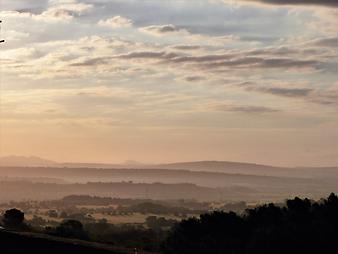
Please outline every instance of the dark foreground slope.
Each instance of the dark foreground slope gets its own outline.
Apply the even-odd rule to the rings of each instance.
[[[126,249],[113,247],[108,245],[101,244],[88,242],[79,240],[74,240],[66,239],[45,235],[29,233],[20,233],[4,231],[0,231],[0,254],[24,254],[28,253],[41,254],[49,253],[47,254],[62,254],[60,253],[69,254],[135,254],[134,250],[130,250]],[[138,253],[145,254],[150,254],[139,250]]]

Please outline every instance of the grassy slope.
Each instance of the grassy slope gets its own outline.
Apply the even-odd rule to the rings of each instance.
[[[79,240],[67,239],[46,235],[30,233],[20,233],[5,231],[0,231],[0,253],[7,254],[22,254],[31,253],[38,254],[42,253],[55,254],[67,253],[96,254],[134,254],[134,251],[126,249],[113,247],[109,245],[102,244],[83,241]],[[139,254],[151,254],[146,252],[138,251]]]

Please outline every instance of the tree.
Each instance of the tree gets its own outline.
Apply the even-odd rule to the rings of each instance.
[[[49,217],[53,218],[57,218],[58,216],[58,215],[57,211],[53,210],[49,210],[47,213]]]
[[[146,219],[146,224],[149,228],[154,230],[157,231],[161,230],[164,228],[170,228],[174,226],[177,222],[176,220],[168,219],[164,218],[166,217],[148,216]]]
[[[6,227],[16,229],[22,228],[24,224],[23,225],[24,219],[24,213],[21,211],[17,209],[11,209],[6,211],[3,217],[3,222],[5,226]]]
[[[56,234],[60,236],[73,238],[86,239],[88,238],[86,232],[84,231],[82,223],[76,220],[64,220],[56,229]]]

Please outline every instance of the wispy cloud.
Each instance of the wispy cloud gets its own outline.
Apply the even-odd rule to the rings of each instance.
[[[328,38],[320,39],[315,42],[315,45],[326,47],[338,47],[338,37],[331,37],[333,38]]]
[[[118,16],[117,16],[104,20],[100,20],[98,23],[99,26],[104,26],[112,28],[121,28],[130,27],[133,25],[133,21],[130,19],[124,17]]]
[[[79,17],[89,12],[94,6],[90,4],[80,3],[73,1],[66,2],[60,1],[61,2],[56,2],[50,6],[45,10],[39,13],[31,12],[29,10],[25,10],[15,11],[17,10],[9,11],[5,11],[0,14],[4,17],[25,18],[30,18],[39,21],[53,22],[58,21],[62,21],[64,22],[69,21],[76,17]]]
[[[190,33],[186,30],[181,28],[179,28],[171,24],[167,24],[169,25],[154,25],[140,28],[141,31],[152,34],[156,35],[160,35],[172,33],[183,33],[187,34]]]
[[[262,106],[242,105],[232,105],[224,104],[226,105],[221,104],[220,105],[216,105],[212,107],[214,109],[218,111],[231,112],[237,113],[254,114],[258,114],[271,113],[280,112],[281,110],[273,108]]]
[[[247,90],[249,91],[253,91],[265,93],[279,96],[295,98],[301,98],[308,97],[313,91],[313,89],[309,88],[292,88],[272,87],[248,87]]]
[[[240,2],[256,3],[260,3],[272,5],[291,5],[310,6],[312,5],[332,7],[338,7],[338,2],[335,0],[218,0],[225,3],[229,3],[232,4]],[[213,1],[218,1],[216,0],[210,0]]]

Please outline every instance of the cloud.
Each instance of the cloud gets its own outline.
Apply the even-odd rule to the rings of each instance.
[[[54,19],[66,20],[70,20],[74,18],[75,14],[73,11],[68,10],[64,9],[52,8],[42,13],[41,16],[44,17]]]
[[[125,59],[156,59],[160,60],[169,59],[174,59],[178,57],[179,57],[179,55],[175,53],[170,53],[163,51],[159,52],[151,51],[142,51],[138,52],[132,52],[125,54],[123,54],[115,57]]]
[[[177,49],[185,50],[189,50],[196,49],[197,46],[193,44],[199,45],[218,46],[224,47],[225,44],[233,42],[239,42],[239,37],[233,35],[215,36],[209,36],[204,34],[194,33],[184,28],[176,26],[172,24],[167,24],[165,25],[153,25],[145,27],[140,27],[138,30],[143,33],[158,37],[166,36],[182,40],[184,44],[185,43],[193,45],[177,45]]]
[[[185,81],[190,82],[199,82],[205,80],[206,78],[202,76],[188,76],[184,78]]]
[[[39,21],[53,22],[58,21],[68,21],[73,19],[73,18],[81,16],[90,11],[94,6],[90,4],[79,3],[72,1],[69,2],[59,2],[50,6],[45,10],[38,14],[28,11],[7,11],[1,12],[2,16],[6,17],[21,18],[30,18]]]
[[[226,61],[213,63],[204,67],[209,68],[227,67],[250,68],[267,68],[265,69],[274,68],[297,69],[302,69],[307,68],[312,69],[317,67],[321,63],[315,60],[303,60],[288,58],[274,58],[252,57],[243,57],[241,58],[228,60]]]
[[[165,52],[134,52],[118,56],[119,58],[126,59],[153,59],[162,60],[162,64],[198,64],[204,69],[215,70],[221,68],[275,68],[298,69],[307,68],[311,69],[319,67],[320,62],[316,60],[303,60],[295,58],[285,58],[287,57],[280,58],[272,56],[263,56],[257,57],[245,56],[241,53],[236,53],[230,52],[225,54],[213,55],[215,54],[196,56],[189,56],[171,52]]]
[[[72,4],[77,3],[77,0],[49,0],[49,4],[52,5],[67,4]]]
[[[327,47],[338,47],[338,37],[331,37],[333,38],[328,38],[317,40],[314,44],[318,46]]]
[[[174,49],[181,50],[183,51],[190,50],[196,50],[201,49],[201,46],[197,45],[176,45],[171,47]]]
[[[179,28],[171,24],[167,24],[169,25],[154,25],[140,28],[140,31],[148,33],[155,35],[161,35],[171,33],[189,33],[187,30]]]
[[[223,79],[241,79],[241,75],[248,77],[257,70],[260,71],[274,69],[268,73],[274,75],[289,75],[288,71],[293,71],[292,75],[297,75],[304,71],[314,73],[324,69],[331,58],[322,57],[323,51],[316,51],[310,54],[304,51],[306,47],[299,48],[286,46],[282,48],[274,47],[251,49],[213,49],[209,51],[208,47],[197,47],[187,44],[189,50],[185,50],[185,44],[178,44],[159,46],[155,43],[144,43],[131,41],[117,37],[92,36],[79,38],[78,40],[58,41],[34,44],[39,53],[34,53],[28,60],[15,56],[16,50],[9,52],[5,49],[2,53],[3,57],[2,61],[8,61],[4,71],[12,74],[16,73],[21,77],[25,76],[34,79],[54,78],[59,79],[66,78],[74,80],[87,77],[93,75],[105,80],[111,78],[123,80],[137,78],[158,79],[163,78],[186,82],[202,82],[206,84],[218,82],[224,84]],[[259,85],[255,85],[254,88],[244,88],[244,90],[292,98],[303,97],[312,92],[305,87],[288,87],[288,90],[267,86],[263,88]],[[192,50],[197,48],[201,50]],[[255,83],[259,83],[258,79]]]
[[[219,105],[213,106],[213,109],[219,111],[232,112],[237,113],[256,114],[270,113],[281,112],[281,110],[273,108],[262,106],[242,105],[227,105],[229,104],[221,105],[223,104]]]
[[[338,7],[338,1],[336,0],[246,0],[244,1],[253,2],[261,2],[266,4],[281,5],[317,5],[333,7]]]
[[[107,64],[110,59],[109,57],[100,57],[96,58],[93,58],[79,62],[75,63],[72,63],[71,66],[84,67],[96,66],[101,65]]]
[[[78,3],[74,1],[65,1],[67,2],[62,1],[61,4],[58,4],[49,8],[40,15],[40,16],[48,18],[57,19],[62,19],[69,20],[82,15],[86,13],[94,7],[90,4]]]
[[[297,5],[304,6],[319,6],[334,7],[338,7],[338,1],[336,0],[236,0],[218,0],[219,1],[229,4],[234,4],[243,2],[252,3],[258,3],[270,5],[292,5],[299,6]],[[217,2],[217,0],[210,0],[212,1],[210,2]]]
[[[30,34],[29,33],[14,31],[16,30],[8,30],[10,31],[6,31],[3,35],[5,39],[6,37],[6,41],[18,41],[29,38]]]
[[[310,99],[312,102],[321,104],[326,105],[338,105],[338,83],[336,83],[336,84],[326,89],[316,91]]]
[[[259,86],[254,84],[248,83],[243,83],[238,86],[243,87],[246,91],[250,91],[262,93],[277,96],[289,98],[295,98],[302,99],[308,102],[317,104],[326,105],[338,105],[338,85],[336,84],[328,88],[324,89],[317,88],[297,87],[293,88],[291,87],[287,87],[287,84],[282,84],[278,86],[267,87],[265,86]],[[281,86],[284,85],[285,87]]]
[[[302,98],[307,97],[313,92],[313,89],[309,88],[291,88],[273,87],[249,87],[245,89],[248,91],[253,91],[270,94],[279,96],[288,97],[293,97],[295,98],[304,97]]]
[[[133,21],[124,17],[120,16],[116,16],[109,19],[104,20],[100,20],[98,23],[99,26],[104,26],[112,28],[119,28],[130,27],[133,25]]]
[[[178,81],[197,82],[202,81],[201,76],[205,78],[205,83],[214,82],[223,82],[225,76],[240,79],[238,75],[247,75],[258,69],[264,70],[273,69],[273,75],[286,71],[293,71],[292,75],[298,75],[299,71],[309,73],[316,73],[320,70],[325,70],[326,64],[332,58],[322,57],[323,51],[314,51],[309,54],[305,47],[298,49],[273,47],[247,50],[243,49],[208,51],[208,47],[203,47],[199,50],[190,50],[176,49],[176,44],[163,47],[150,43],[144,43],[125,40],[117,37],[107,37],[94,36],[90,37],[84,37],[78,40],[60,41],[36,44],[41,54],[37,55],[37,59],[30,61],[31,67],[25,66],[25,61],[19,59],[11,64],[7,64],[6,71],[17,72],[21,75],[30,75],[35,78],[54,77],[67,77],[74,79],[87,76],[91,74],[106,77],[112,76],[129,79],[140,72],[144,77],[153,78],[169,76]],[[305,96],[308,90],[300,90],[305,87],[288,87],[289,90],[280,90],[271,86],[262,87],[257,84],[256,89],[245,87],[246,91],[251,91],[274,95],[282,94],[286,97],[298,97]],[[72,67],[78,67],[76,73],[72,72]],[[6,56],[6,51],[2,51],[3,55]]]

